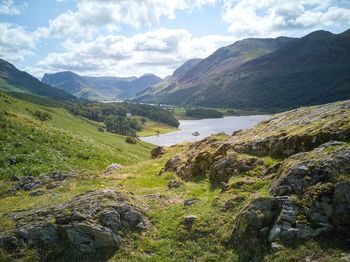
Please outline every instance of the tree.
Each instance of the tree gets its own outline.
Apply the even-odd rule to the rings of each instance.
[[[142,124],[143,126],[147,121],[147,119],[145,118],[141,118],[140,121]]]

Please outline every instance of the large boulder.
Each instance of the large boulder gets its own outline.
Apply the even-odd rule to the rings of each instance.
[[[110,190],[90,191],[75,197],[61,205],[44,209],[20,211],[6,214],[11,219],[15,222],[15,228],[4,231],[0,234],[0,246],[11,251],[24,244],[28,245],[33,248],[37,249],[43,261],[48,261],[56,258],[67,259],[77,261],[95,261],[99,259],[106,259],[114,254],[121,244],[121,239],[120,234],[121,230],[139,231],[144,229],[150,225],[148,219],[135,207],[128,203],[126,198],[122,195],[115,191]]]
[[[238,214],[234,224],[234,228],[232,234],[232,241],[237,248],[243,260],[259,259],[267,249],[267,238],[271,228],[277,219],[281,211],[281,207],[279,201],[274,198],[259,198],[252,201],[242,212]]]
[[[163,147],[159,146],[154,148],[153,148],[151,152],[151,157],[154,158],[160,157],[160,156],[165,154],[165,149]]]
[[[285,160],[277,173],[277,178],[273,183],[269,191],[274,195],[288,195],[293,193],[300,196],[306,192],[308,188],[319,183],[333,182],[337,180],[337,176],[350,173],[350,146],[343,142],[329,142],[311,151],[294,155]]]

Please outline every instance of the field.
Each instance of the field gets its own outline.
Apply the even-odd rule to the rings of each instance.
[[[178,129],[165,124],[156,122],[151,120],[147,118],[143,118],[147,120],[144,124],[140,125],[142,126],[142,131],[137,132],[136,134],[141,137],[150,136],[172,132],[177,131]],[[134,119],[140,120],[142,117],[137,116],[133,116]]]
[[[0,161],[3,167],[0,171],[0,177],[5,176],[20,175],[24,174],[29,175],[38,175],[42,173],[49,172],[57,169],[61,170],[80,169],[93,171],[102,170],[112,163],[127,164],[131,164],[149,158],[151,149],[154,145],[139,141],[136,145],[132,145],[125,142],[125,137],[115,134],[97,131],[102,124],[72,115],[66,109],[40,106],[12,98],[6,95],[0,94],[0,110],[1,124],[0,147],[1,154]],[[39,120],[34,116],[35,112],[47,113],[51,118],[44,121]]]

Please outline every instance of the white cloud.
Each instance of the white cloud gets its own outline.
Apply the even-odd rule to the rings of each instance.
[[[337,6],[336,2],[331,0],[295,0],[291,1],[279,0],[263,0],[259,1],[247,0],[233,1],[235,0],[225,0],[222,15],[223,19],[229,26],[228,30],[235,36],[241,38],[254,36],[255,37],[263,37],[285,35],[290,35],[296,33],[299,35],[313,30],[339,27],[350,26],[350,8],[345,8]]]
[[[210,35],[202,37],[195,37],[188,31],[183,29],[171,30],[163,28],[157,30],[141,33],[128,37],[118,35],[100,36],[94,40],[78,42],[68,41],[63,44],[65,51],[60,53],[51,53],[43,60],[37,64],[37,70],[30,70],[37,75],[47,72],[55,72],[65,70],[70,70],[81,74],[96,75],[121,76],[140,75],[151,72],[163,77],[172,73],[176,68],[189,59],[208,56],[219,47],[233,42],[234,38],[230,36]]]
[[[101,31],[116,32],[124,25],[128,25],[137,28],[154,25],[158,23],[161,17],[165,17],[168,19],[175,19],[176,15],[176,11],[191,11],[195,8],[199,8],[205,5],[212,5],[218,0],[129,0],[81,0],[77,2],[77,9],[74,11],[70,10],[49,21],[49,27],[41,31],[44,36],[50,36],[66,38],[91,37],[97,33],[101,34]]]
[[[24,60],[25,56],[32,54],[36,47],[37,39],[35,34],[28,33],[23,27],[18,26],[7,23],[0,23],[0,56],[6,60],[14,62]]]
[[[13,15],[19,15],[21,12],[21,10],[27,7],[27,3],[24,3],[20,5],[15,5],[14,0],[2,0],[2,1],[0,4],[0,14]]]

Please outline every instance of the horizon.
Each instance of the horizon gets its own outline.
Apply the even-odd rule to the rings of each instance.
[[[274,38],[279,36],[300,37],[317,30],[325,30],[336,34],[346,31],[350,26],[350,3],[342,0],[334,1],[324,1],[306,0],[287,3],[280,1],[265,1],[258,4],[248,0],[232,1],[223,0],[173,1],[155,1],[151,0],[137,1],[80,1],[60,0],[41,3],[37,0],[29,2],[25,1],[5,0],[0,3],[0,56],[20,69],[28,72],[40,79],[47,73],[70,71],[82,76],[138,77],[149,73],[164,78],[172,74],[174,70],[190,59],[207,57],[219,48],[246,38]],[[244,9],[245,15],[240,15]]]

